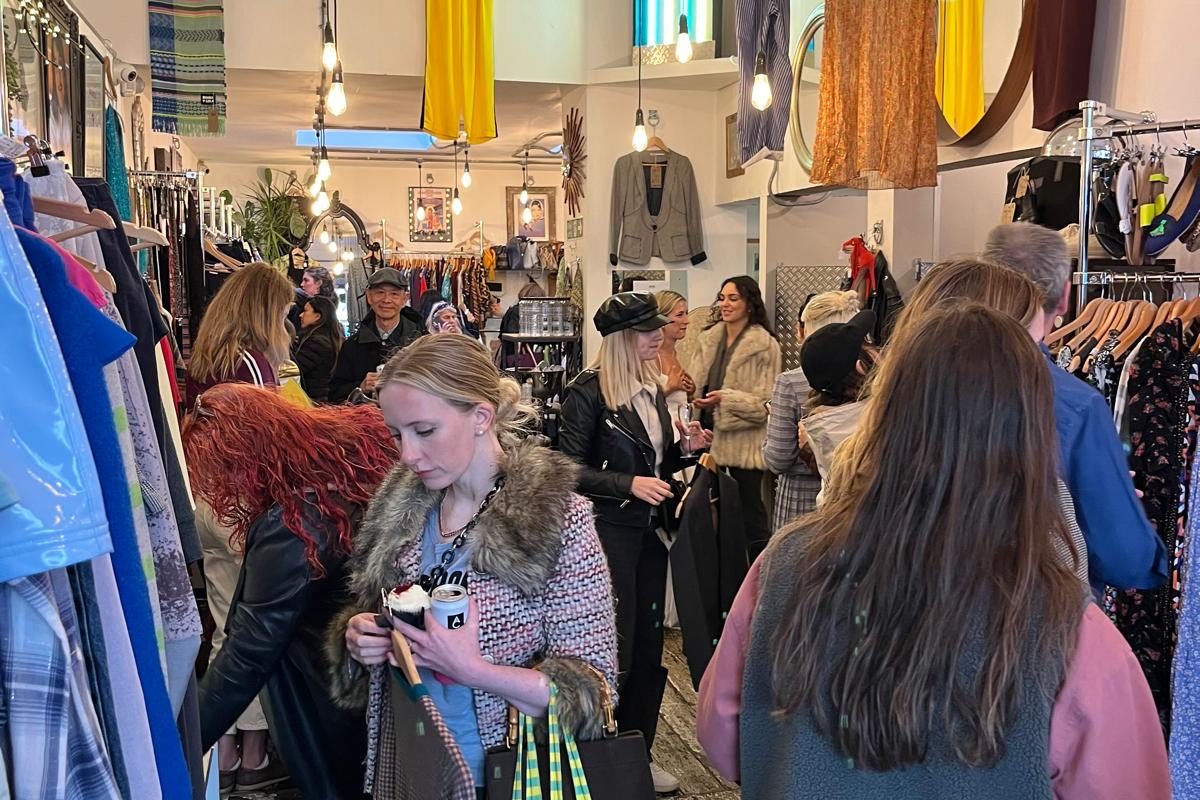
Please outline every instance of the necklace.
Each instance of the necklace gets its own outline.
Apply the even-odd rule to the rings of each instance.
[[[499,491],[503,488],[505,480],[503,474],[497,478],[493,487],[485,497],[473,517],[459,531],[451,546],[443,553],[439,564],[432,569],[429,576],[430,587],[437,587],[446,579],[448,566],[453,563],[457,552],[464,546],[471,532],[482,514]],[[447,539],[448,534],[440,534]],[[441,532],[439,519],[439,534]]]

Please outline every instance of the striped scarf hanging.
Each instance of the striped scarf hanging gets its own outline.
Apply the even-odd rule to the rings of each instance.
[[[154,131],[187,136],[221,136],[225,134],[226,98],[224,33],[222,0],[148,0],[152,95],[152,127]]]

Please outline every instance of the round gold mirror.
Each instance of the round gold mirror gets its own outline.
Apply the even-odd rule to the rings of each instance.
[[[794,77],[790,125],[793,144],[801,165],[806,172],[812,172],[813,158],[811,141],[815,140],[819,102],[819,83],[823,60],[824,4],[819,4],[808,17],[793,58],[793,73]]]
[[[939,109],[939,145],[978,145],[998,132],[1012,115],[1023,94],[1032,72],[1034,49],[1034,21],[1037,0],[938,0],[937,41],[935,92]]]

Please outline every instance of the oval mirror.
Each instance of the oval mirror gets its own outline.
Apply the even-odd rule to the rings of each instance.
[[[802,168],[810,174],[813,164],[812,142],[815,138],[819,105],[819,85],[823,59],[824,3],[816,7],[808,17],[793,58],[793,69],[794,81],[790,124],[793,144]]]
[[[1009,119],[1019,102],[1032,73],[1034,44],[1033,32],[1036,0],[937,0],[937,43],[935,70],[935,93],[939,109],[939,145],[978,145],[994,135]]]

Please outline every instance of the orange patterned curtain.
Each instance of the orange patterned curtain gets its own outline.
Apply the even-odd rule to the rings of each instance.
[[[916,188],[936,185],[937,149],[937,111],[934,91],[937,0],[825,0],[824,60],[820,84],[819,113],[811,178],[816,183],[869,189]]]

